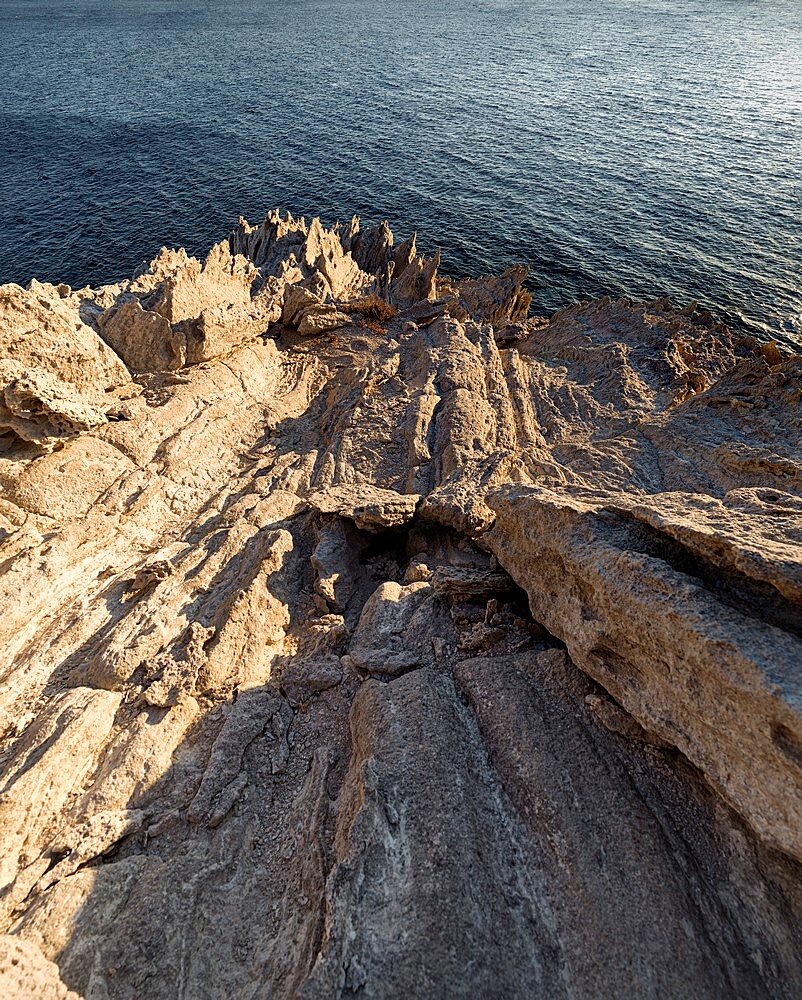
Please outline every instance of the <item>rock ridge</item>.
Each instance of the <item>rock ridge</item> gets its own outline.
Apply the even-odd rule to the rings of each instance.
[[[451,279],[409,239],[397,245],[388,224],[326,227],[272,211],[257,227],[244,220],[202,260],[166,248],[130,279],[96,289],[40,284],[0,287],[0,844],[0,984],[6,997],[351,997],[797,997],[802,981],[802,357],[733,333],[693,305],[602,299],[534,317],[523,266],[481,279]]]

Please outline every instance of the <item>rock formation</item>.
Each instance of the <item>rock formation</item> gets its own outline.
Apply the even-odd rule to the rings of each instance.
[[[530,319],[525,270],[461,281],[439,275],[439,258],[421,258],[414,239],[395,245],[389,226],[326,228],[272,212],[258,228],[242,222],[203,262],[166,248],[133,279],[97,289],[37,284],[0,288],[0,724],[3,784],[0,793],[0,995],[10,998],[398,998],[799,997],[802,984],[802,359],[736,335],[693,306],[601,300]]]

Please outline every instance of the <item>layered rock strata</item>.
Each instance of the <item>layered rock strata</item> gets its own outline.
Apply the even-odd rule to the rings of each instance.
[[[437,997],[799,997],[802,981],[802,359],[736,336],[693,307],[601,300],[530,319],[525,269],[462,282],[439,275],[439,259],[419,256],[414,238],[396,246],[388,226],[327,228],[273,213],[257,228],[244,221],[202,261],[167,249],[131,280],[98,289],[45,285],[0,288],[0,728],[2,732],[0,992],[7,997]]]

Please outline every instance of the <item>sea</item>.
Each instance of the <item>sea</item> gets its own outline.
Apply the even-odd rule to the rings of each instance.
[[[643,299],[667,294],[680,305],[695,299],[735,327],[799,346],[802,333],[802,0],[159,0],[0,0],[0,282],[65,281],[74,286],[118,281],[167,244],[199,254],[224,236],[241,215],[256,223],[273,207],[332,223],[359,214],[366,225],[387,218],[399,239],[416,230],[422,250],[442,249],[443,271],[458,276],[496,272],[515,262],[528,264],[535,313],[547,314],[580,299],[609,295]]]

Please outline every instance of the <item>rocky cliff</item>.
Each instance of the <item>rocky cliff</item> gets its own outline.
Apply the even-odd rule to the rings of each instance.
[[[802,359],[736,336],[693,307],[605,300],[579,304],[551,318],[530,318],[522,268],[489,279],[450,280],[409,241],[396,245],[388,227],[327,229],[273,213],[257,228],[244,222],[203,261],[167,249],[131,280],[97,289],[35,284],[0,288],[0,730],[2,734],[0,991],[4,997],[167,998],[799,997],[802,987]]]

